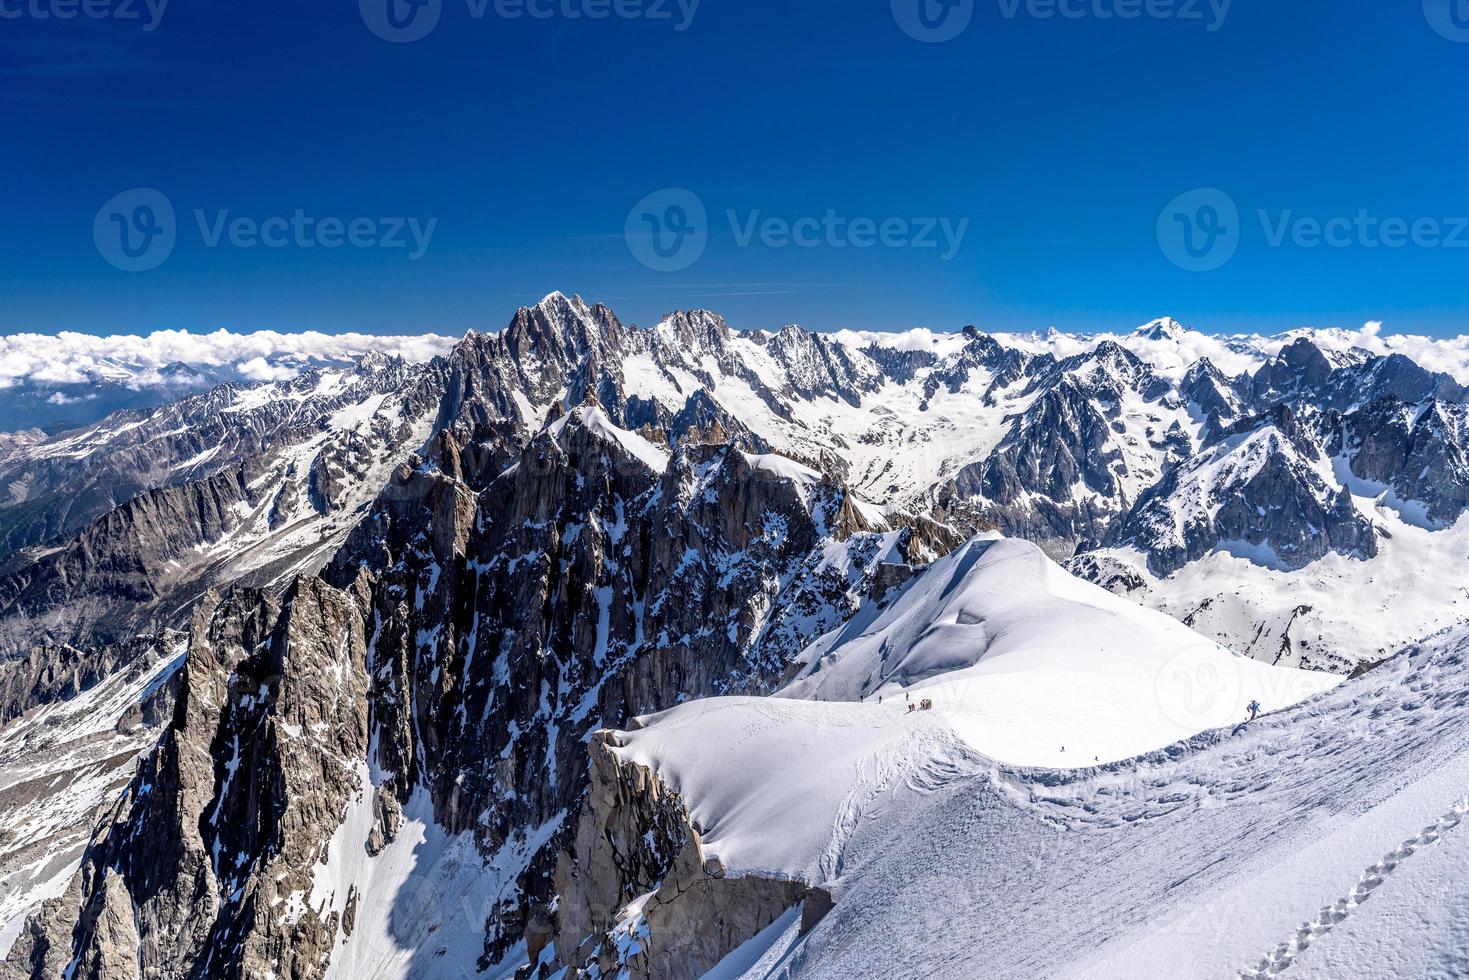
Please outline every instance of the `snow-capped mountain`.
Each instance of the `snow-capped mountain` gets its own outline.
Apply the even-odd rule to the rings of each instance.
[[[338,548],[395,466],[423,444],[432,431],[442,386],[441,365],[416,366],[371,354],[349,370],[309,373],[291,381],[246,387],[228,385],[143,414],[119,413],[95,426],[17,450],[0,464],[0,487],[9,499],[0,509],[7,554],[0,574],[0,652],[41,644],[104,645],[162,626],[183,626],[191,603],[211,586],[243,581],[266,585],[321,568]]]
[[[287,380],[310,371],[348,368],[361,355],[376,352],[421,364],[453,347],[454,339],[429,335],[404,337],[311,333],[285,334],[268,331],[244,334],[221,330],[206,334],[164,329],[145,336],[99,336],[69,332],[52,335],[22,334],[0,337],[0,433],[31,431],[54,434],[92,424],[116,411],[143,411],[225,384],[250,384]]]
[[[345,370],[314,370],[284,383],[226,386],[145,413],[122,413],[60,438],[15,444],[0,462],[0,526],[8,549],[36,548],[0,571],[0,633],[18,620],[26,637],[71,644],[115,613],[106,600],[59,625],[50,610],[102,593],[152,597],[180,627],[187,601],[172,601],[169,577],[188,576],[207,559],[213,584],[314,567],[342,538],[389,468],[421,449],[434,429],[453,427],[461,444],[484,443],[505,459],[525,445],[556,407],[596,401],[612,423],[672,447],[691,433],[801,460],[873,503],[933,515],[965,532],[989,526],[1036,542],[1057,559],[1085,553],[1074,568],[1101,581],[1131,586],[1144,575],[1169,579],[1213,555],[1238,555],[1259,574],[1339,556],[1368,560],[1402,548],[1401,524],[1452,531],[1469,505],[1469,466],[1465,460],[1465,390],[1452,376],[1422,369],[1401,354],[1316,345],[1301,335],[1273,344],[1258,338],[1211,338],[1164,319],[1119,337],[994,337],[971,328],[949,337],[832,338],[789,327],[775,333],[736,331],[711,312],[678,313],[647,329],[623,325],[610,309],[554,293],[496,334],[470,334],[447,355],[420,366],[370,353]],[[1201,616],[1210,595],[1181,610],[1166,585],[1156,602],[1234,646],[1282,633],[1300,603]],[[1256,652],[1334,668],[1380,657],[1382,646],[1336,649],[1323,661],[1293,641]],[[322,548],[305,554],[275,539],[312,540],[328,518],[335,528]],[[85,571],[73,568],[79,550],[130,555]],[[101,642],[150,626],[150,618],[126,614]],[[1433,564],[1453,534],[1442,534],[1411,559]],[[1370,560],[1348,566],[1370,579]],[[1423,635],[1415,618],[1401,640]],[[1217,364],[1255,366],[1230,375]]]
[[[1106,771],[1185,738],[1204,746],[1253,699],[1276,712],[1320,692],[1467,617],[1460,565],[1469,528],[1466,397],[1449,348],[1366,333],[1216,339],[1165,319],[1121,335],[819,335],[801,329],[738,331],[710,312],[674,313],[648,329],[622,323],[609,308],[554,293],[494,334],[474,333],[423,363],[372,353],[284,380],[230,385],[51,437],[17,436],[0,448],[5,546],[0,582],[0,790],[22,804],[26,836],[0,839],[7,976],[458,976],[627,968],[640,977],[757,965],[808,936],[815,975],[862,975],[830,948],[859,888],[846,873],[887,847],[879,797],[900,781],[923,812],[980,783],[1029,796],[1070,780],[1029,766]],[[832,763],[833,781],[804,803],[766,780],[819,759]],[[1130,806],[1102,781],[1077,785],[1078,807],[1124,819]],[[744,845],[801,847],[801,861],[739,850]],[[698,755],[706,720],[729,755]],[[1432,371],[1405,356],[1405,344],[1432,356]],[[805,732],[798,752],[771,733]]]

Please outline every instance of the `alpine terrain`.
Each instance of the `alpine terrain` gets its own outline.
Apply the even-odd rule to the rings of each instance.
[[[0,979],[68,980],[561,977],[1451,977],[1469,974],[1469,547],[1469,360],[1459,345],[1361,330],[1222,337],[1163,319],[1117,335],[738,330],[710,311],[677,312],[646,328],[555,292],[493,333],[251,362],[234,353],[211,379],[75,426],[16,427],[0,443]]]

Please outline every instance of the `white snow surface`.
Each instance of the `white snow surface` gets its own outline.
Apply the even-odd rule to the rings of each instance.
[[[808,648],[801,678],[773,698],[729,698],[692,702],[638,721],[639,729],[623,734],[623,757],[658,770],[691,802],[707,848],[734,871],[822,881],[840,869],[843,839],[874,788],[894,780],[941,781],[950,769],[981,758],[1008,765],[1086,768],[1124,759],[1245,718],[1248,702],[1258,699],[1267,711],[1282,709],[1340,683],[1340,676],[1275,667],[1234,655],[1178,623],[1071,577],[1027,542],[995,539],[973,541],[926,570],[882,611],[867,605],[851,622]],[[931,699],[933,711],[908,710]]]
[[[1354,497],[1357,508],[1388,533],[1378,540],[1378,555],[1366,561],[1333,553],[1295,572],[1268,567],[1258,557],[1216,552],[1161,580],[1147,570],[1146,556],[1133,549],[1107,549],[1087,556],[1126,569],[1142,587],[1124,592],[1126,598],[1176,617],[1241,654],[1284,665],[1310,664],[1339,670],[1384,659],[1407,644],[1469,621],[1469,587],[1462,572],[1469,557],[1469,514],[1447,530],[1433,531],[1404,520],[1393,508],[1371,498]]]
[[[330,912],[344,913],[354,893],[358,900],[356,921],[349,937],[339,923],[327,976],[328,980],[409,980],[414,977],[441,980],[479,980],[512,974],[521,962],[512,954],[497,974],[479,973],[476,963],[483,951],[484,921],[499,902],[513,895],[517,879],[536,850],[557,830],[565,815],[527,837],[510,840],[487,867],[469,834],[451,836],[435,821],[426,789],[418,788],[403,809],[403,821],[394,839],[377,855],[368,855],[365,843],[374,824],[373,797],[376,789],[367,763],[358,763],[360,789],[328,845],[305,903],[324,917]]]
[[[1278,706],[1254,722],[1213,729],[1129,759],[1067,770],[1009,765],[964,731],[943,708],[910,716],[886,697],[883,705],[773,699],[702,701],[641,721],[645,728],[625,734],[624,756],[656,767],[680,791],[705,835],[706,851],[720,856],[735,874],[785,875],[823,884],[836,895],[836,908],[807,937],[792,936],[784,919],[725,959],[718,976],[805,978],[1264,977],[1448,978],[1469,974],[1469,700],[1469,627],[1428,640],[1366,674],[1293,706]],[[953,627],[939,621],[915,654],[925,664]],[[986,620],[1001,635],[1024,621],[1001,602]],[[827,690],[861,688],[861,672],[836,670]],[[1026,656],[1013,651],[988,655],[1023,676]],[[1062,617],[1047,598],[1030,628]],[[1071,707],[1082,714],[1114,692],[1101,690]],[[893,647],[895,661],[918,667],[909,651]],[[914,694],[943,690],[937,677]],[[889,610],[915,600],[913,587]]]

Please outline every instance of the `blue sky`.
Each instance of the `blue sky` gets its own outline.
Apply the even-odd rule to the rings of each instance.
[[[618,0],[624,16],[570,18],[613,0],[487,0],[442,0],[435,29],[412,43],[388,43],[367,27],[388,3],[173,0],[157,15],[138,0],[121,16],[56,18],[66,0],[0,0],[0,104],[5,132],[0,331],[142,332],[161,327],[451,333],[502,326],[514,308],[556,288],[609,302],[626,320],[647,324],[672,308],[709,306],[749,329],[795,322],[814,328],[1121,328],[1167,313],[1210,330],[1268,330],[1382,320],[1395,332],[1469,333],[1469,218],[1469,126],[1469,41],[1444,0],[1341,4],[1315,0],[1237,0],[1224,12],[1203,0],[1062,0],[1071,16],[1043,16],[1058,0],[972,0],[967,27],[951,40],[929,44],[909,36],[918,0],[701,1],[690,19],[687,0]],[[648,268],[637,203],[668,188],[686,188],[704,211],[697,262],[671,272]],[[122,232],[159,230],[126,194],[138,188],[157,189],[174,212],[171,251],[155,269],[128,272],[108,263]],[[1188,223],[1194,247],[1211,271],[1189,271],[1175,262]],[[1221,190],[1240,216],[1220,215],[1218,196],[1176,198],[1199,187]],[[523,1],[550,16],[501,16]],[[1329,245],[1317,241],[1309,222],[1332,222]],[[666,194],[646,212],[669,219]],[[285,230],[298,213],[309,232]]]

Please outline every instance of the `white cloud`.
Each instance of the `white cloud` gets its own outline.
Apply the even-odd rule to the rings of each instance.
[[[278,380],[292,375],[270,361],[289,360],[304,362],[338,361],[374,351],[401,356],[412,362],[423,362],[448,351],[458,339],[433,335],[387,337],[361,334],[289,333],[266,331],[244,334],[221,330],[206,334],[179,330],[161,330],[145,336],[132,335],[100,336],[70,332],[55,335],[21,334],[0,337],[0,387],[9,387],[23,380],[50,386],[88,383],[103,379],[150,386],[189,380],[168,377],[158,372],[173,365],[232,370],[254,380]]]
[[[926,328],[915,328],[906,331],[891,332],[842,330],[833,332],[830,336],[841,343],[858,348],[877,346],[906,352],[929,351],[941,357],[955,352],[963,347],[965,342],[962,333],[936,331]]]
[[[59,406],[64,406],[73,405],[96,399],[97,395],[93,394],[82,396],[70,396],[62,392],[58,391],[50,395],[45,401],[49,404]]]
[[[293,377],[304,365],[332,362],[378,350],[417,363],[448,352],[458,339],[438,335],[388,336],[263,331],[245,334],[221,330],[208,333],[166,330],[146,335],[97,336],[77,333],[53,335],[22,334],[0,337],[0,389],[24,380],[55,387],[112,379],[136,387],[197,387],[205,378],[176,370],[178,365],[227,372],[252,381],[277,381]],[[994,334],[1000,342],[1037,353],[1048,351],[1060,358],[1088,350],[1109,339],[1120,341],[1166,374],[1177,376],[1201,357],[1207,357],[1231,375],[1253,370],[1301,334],[1328,350],[1360,348],[1379,355],[1402,353],[1429,370],[1444,372],[1469,386],[1469,336],[1438,338],[1387,332],[1383,323],[1373,321],[1356,330],[1304,329],[1274,336],[1209,334],[1190,329],[1176,338],[1144,339],[1125,332],[1091,335],[1066,333]],[[962,334],[921,328],[900,332],[838,331],[831,338],[858,348],[876,344],[903,351],[927,350],[944,357],[963,346]]]
[[[236,370],[246,379],[258,382],[271,382],[288,380],[296,376],[300,372],[294,367],[272,365],[264,357],[256,357],[236,365]]]

